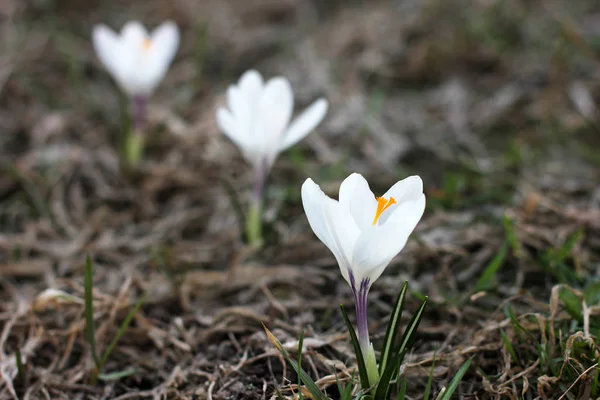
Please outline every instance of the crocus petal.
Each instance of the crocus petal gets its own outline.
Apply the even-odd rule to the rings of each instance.
[[[355,275],[363,274],[360,277],[368,277],[373,282],[378,278],[389,263],[404,247],[410,235],[413,231],[423,214],[425,207],[425,197],[422,193],[415,201],[406,201],[400,204],[385,224],[369,230],[363,231],[356,244],[353,255]]]
[[[264,85],[262,76],[255,70],[249,70],[243,74],[239,81],[238,86],[246,100],[251,104],[255,102],[262,95],[263,85]]]
[[[356,243],[353,254],[354,259],[353,266],[353,271],[357,281],[368,278],[371,284],[378,278],[390,262],[404,247],[408,239],[410,232],[407,233],[402,224],[388,224],[385,226],[365,231],[361,234]]]
[[[134,57],[131,61],[128,73],[127,82],[130,91],[137,95],[147,95],[152,92],[164,77],[173,58],[176,52],[179,41],[179,34],[177,26],[172,22],[166,22],[162,24],[149,36],[141,24],[132,21],[124,30],[123,37],[127,50]]]
[[[119,70],[122,69],[120,62],[122,60],[118,57],[119,47],[120,45],[119,38],[114,31],[113,31],[104,24],[94,26],[92,35],[93,39],[93,44],[98,57],[108,72],[114,76],[117,75]]]
[[[396,203],[387,209],[380,218],[378,224],[381,225],[387,223],[388,219],[392,217],[404,202],[414,202],[423,197],[423,208],[424,206],[423,183],[420,177],[415,175],[406,178],[393,185],[382,197],[387,198],[393,197]],[[421,219],[422,211],[418,218]]]
[[[230,112],[230,111],[223,108],[218,108],[216,116],[217,124],[224,134],[241,149],[244,149],[246,146],[246,137],[241,133],[244,133],[240,130],[236,120]]]
[[[342,182],[339,192],[339,201],[342,206],[348,210],[361,230],[365,230],[371,228],[377,206],[377,202],[374,195],[370,189],[368,183],[363,176],[357,173],[353,173]]]
[[[294,120],[285,134],[279,150],[284,151],[298,142],[312,132],[325,116],[328,108],[328,102],[324,99],[319,99],[310,106],[300,115]]]
[[[423,183],[420,177],[416,175],[405,178],[398,182],[391,187],[383,196],[384,198],[394,197],[394,198],[398,204],[406,200],[416,200],[423,192]]]
[[[390,214],[386,221],[383,222],[384,225],[391,224],[401,224],[408,230],[412,232],[424,213],[426,200],[425,195],[422,193],[414,200],[405,201],[397,206]]]
[[[301,192],[303,205],[309,223],[315,234],[330,250],[334,255],[337,261],[343,276],[350,285],[350,281],[348,270],[353,263],[352,256],[352,251],[357,240],[360,234],[360,230],[347,210],[336,201],[330,198],[309,178],[303,183]]]
[[[252,133],[253,139],[261,142],[261,150],[266,159],[269,166],[273,163],[279,151],[282,136],[288,125],[293,111],[293,92],[288,80],[282,77],[277,77],[268,81],[265,86],[262,95],[259,100],[254,121],[254,132]]]
[[[127,43],[129,46],[133,47],[137,45],[141,45],[146,38],[148,38],[148,33],[142,24],[138,21],[128,21],[123,27],[120,33],[121,39],[123,43]]]
[[[229,109],[236,120],[237,120],[239,128],[243,130],[245,136],[249,136],[250,131],[253,120],[252,111],[249,103],[239,87],[232,85],[227,89],[227,101]]]
[[[161,79],[172,61],[176,53],[179,43],[179,31],[177,26],[173,21],[168,21],[163,23],[153,31],[151,38],[151,44],[148,50],[148,63],[156,68],[159,72],[157,79]]]

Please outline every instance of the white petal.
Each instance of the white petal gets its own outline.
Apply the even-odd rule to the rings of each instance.
[[[424,213],[426,200],[424,194],[422,194],[415,200],[405,201],[397,206],[389,215],[389,217],[381,224],[402,224],[408,232],[409,235],[414,229]]]
[[[226,136],[231,140],[232,140],[243,152],[246,146],[246,137],[244,137],[243,132],[239,128],[237,122],[229,111],[223,108],[218,108],[216,116],[217,124]]]
[[[120,33],[121,39],[123,42],[133,47],[142,44],[145,39],[148,38],[148,33],[144,26],[138,21],[128,21],[123,27]]]
[[[352,255],[354,246],[360,234],[360,230],[347,210],[346,210],[336,201],[330,198],[309,178],[304,183],[301,190],[303,206],[309,223],[315,234],[330,250],[334,255],[337,261],[344,279],[350,284],[348,269],[352,264]]]
[[[256,143],[253,143],[247,135],[243,127],[240,127],[239,123],[233,116],[230,111],[220,107],[217,111],[217,124],[223,132],[240,150],[249,163],[253,165],[256,168],[260,167],[261,159],[256,147]]]
[[[388,224],[384,226],[369,230],[363,232],[357,241],[353,255],[354,258],[353,271],[357,282],[364,278],[369,278],[371,284],[378,279],[381,274],[391,261],[404,247],[408,239],[409,233],[407,233],[402,224]]]
[[[128,91],[135,95],[147,95],[151,93],[164,77],[176,52],[179,40],[179,33],[176,25],[171,22],[163,23],[149,36],[144,27],[139,23],[135,21],[127,24],[123,29],[122,33],[125,51],[125,58],[129,59],[127,74],[123,79],[125,85]]]
[[[119,53],[120,40],[116,33],[105,25],[102,24],[94,26],[93,31],[93,44],[98,57],[108,72],[114,76],[116,76],[121,68]]]
[[[238,85],[244,96],[247,100],[255,104],[262,95],[263,85],[264,85],[262,76],[255,70],[249,70],[244,73],[240,79]]]
[[[253,120],[250,105],[239,87],[235,85],[231,85],[227,91],[227,101],[229,109],[233,116],[236,120],[240,129],[243,129],[245,136],[249,137],[252,128]]]
[[[302,114],[295,118],[291,125],[285,134],[279,151],[283,151],[297,143],[315,129],[317,125],[321,122],[327,113],[328,103],[326,99],[319,99],[306,109]]]
[[[145,49],[144,42],[149,39],[148,33],[142,24],[137,21],[130,21],[121,29],[121,51],[119,55],[123,66],[123,70],[119,77],[118,81],[125,91],[132,96],[141,95],[149,95],[158,83],[157,75],[160,71],[155,67],[154,63],[149,62],[149,51]]]
[[[377,207],[377,202],[374,195],[370,189],[368,183],[363,176],[357,173],[353,173],[344,180],[340,186],[339,197],[340,204],[349,211],[357,224],[362,231],[372,227],[372,223]]]
[[[279,152],[282,136],[286,129],[291,117],[293,109],[293,93],[288,80],[282,77],[277,77],[268,81],[265,86],[256,111],[256,120],[253,124],[254,131],[252,136],[261,142],[261,150],[263,154],[267,159],[268,164],[272,164]]]
[[[179,31],[177,26],[173,21],[168,21],[163,23],[153,31],[151,38],[151,47],[148,49],[149,53],[150,62],[160,67],[161,71],[165,72],[175,56],[179,43]]]
[[[410,235],[413,231],[423,214],[425,207],[425,195],[423,193],[414,200],[403,201],[393,212],[384,225],[380,225],[370,230],[363,231],[356,244],[354,251],[354,270],[363,277],[369,277],[372,283],[378,278],[389,263],[404,247]]]
[[[378,225],[385,224],[390,217],[395,214],[397,209],[402,206],[402,203],[407,202],[413,202],[419,199],[423,194],[423,182],[419,176],[411,176],[394,184],[382,197],[387,198],[393,197],[396,203],[384,211],[378,221]]]
[[[398,182],[391,187],[382,197],[388,198],[393,196],[397,203],[401,203],[407,200],[416,200],[423,192],[423,183],[421,179],[418,175],[414,175],[406,178]]]
[[[151,93],[164,77],[176,53],[179,42],[179,32],[177,26],[172,22],[165,22],[155,29],[150,37],[146,37],[138,44],[131,44],[135,47],[130,51],[137,52],[138,56],[134,63],[135,68],[132,72],[131,82],[135,82],[142,92]],[[149,40],[149,47],[144,41]]]

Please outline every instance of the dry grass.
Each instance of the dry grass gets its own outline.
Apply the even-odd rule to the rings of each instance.
[[[598,376],[600,241],[599,132],[594,102],[600,95],[597,79],[598,7],[591,1],[572,2],[478,1],[228,1],[123,2],[23,2],[11,0],[0,5],[2,45],[0,71],[0,399],[269,399],[277,386],[287,397],[296,391],[296,379],[264,335],[262,322],[292,351],[302,330],[306,331],[304,368],[335,398],[335,375],[349,379],[354,367],[352,351],[336,304],[352,302],[349,289],[339,276],[334,258],[310,231],[298,199],[301,182],[309,175],[335,193],[340,180],[351,171],[363,173],[378,191],[411,172],[420,174],[426,183],[429,209],[405,250],[372,288],[370,321],[376,342],[383,337],[387,314],[399,286],[408,279],[414,292],[406,306],[413,311],[421,294],[431,297],[417,343],[405,366],[411,398],[421,398],[435,353],[434,391],[445,385],[464,361],[473,355],[474,363],[457,391],[463,398],[590,398]],[[267,244],[261,252],[250,252],[240,240],[235,214],[222,183],[227,180],[243,196],[252,179],[237,151],[218,131],[213,118],[225,86],[249,67],[290,77],[302,106],[323,94],[330,100],[330,114],[318,131],[278,161],[270,181]],[[145,161],[135,176],[123,176],[118,165],[119,101],[116,88],[94,58],[89,40],[91,24],[102,21],[116,27],[134,15],[150,25],[171,17],[183,28],[182,45],[172,69],[152,101],[151,132]],[[89,385],[93,359],[84,337],[83,266],[87,254],[94,258],[94,305],[99,351],[106,347],[132,305],[145,293],[144,303],[108,361],[104,373],[135,369],[130,375]],[[49,287],[66,293],[60,298],[39,297]],[[17,376],[16,350],[22,354],[25,376]]]

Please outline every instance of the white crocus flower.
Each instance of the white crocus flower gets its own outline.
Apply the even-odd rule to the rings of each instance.
[[[101,62],[123,90],[132,97],[139,96],[148,97],[163,78],[175,55],[179,42],[179,31],[177,25],[170,21],[165,22],[149,34],[141,23],[137,21],[130,21],[124,26],[119,35],[103,24],[93,27],[93,43],[97,54]]]
[[[163,78],[176,53],[179,42],[179,31],[177,26],[174,22],[168,21],[163,23],[150,34],[139,21],[129,21],[122,29],[119,35],[104,25],[96,25],[93,30],[93,43],[99,59],[123,91],[130,97],[132,130],[125,137],[124,158],[125,165],[135,168],[140,162],[143,154],[148,98]]]
[[[371,285],[381,274],[391,261],[404,247],[410,235],[423,214],[425,207],[425,198],[422,181],[419,176],[412,176],[396,183],[382,197],[375,197],[362,175],[354,173],[342,182],[339,192],[339,201],[330,198],[309,177],[302,186],[302,203],[310,225],[315,234],[333,253],[339,265],[342,275],[350,285],[354,294],[358,332],[362,350],[368,362],[374,363],[375,358],[369,338],[367,320],[367,295]]]
[[[217,111],[217,122],[220,128],[241,150],[246,158],[257,170],[268,171],[279,154],[295,144],[309,134],[322,120],[327,112],[328,104],[326,100],[322,98],[316,101],[294,120],[291,122],[294,104],[293,91],[289,82],[285,77],[276,77],[264,82],[262,77],[256,70],[250,70],[243,74],[238,83],[230,86],[227,92],[227,103],[228,109],[220,107]]]
[[[304,138],[321,122],[327,112],[328,102],[322,98],[316,101],[291,122],[294,104],[293,92],[289,81],[283,77],[276,77],[264,82],[262,77],[256,70],[249,70],[243,74],[238,83],[230,86],[227,92],[227,108],[219,108],[216,115],[217,123],[220,128],[240,149],[247,160],[254,168],[254,191],[247,216],[246,231],[248,242],[253,245],[259,245],[262,239],[262,198],[265,182],[270,170],[278,155]]]

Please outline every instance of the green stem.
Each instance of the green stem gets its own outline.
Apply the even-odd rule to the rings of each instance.
[[[131,129],[126,130],[123,145],[123,164],[125,169],[129,170],[137,168],[142,160],[145,140],[144,132],[146,132],[147,122],[147,111],[148,97],[145,95],[135,95],[130,100],[130,105]]]
[[[246,223],[246,238],[249,245],[253,247],[260,247],[262,243],[262,198],[253,197],[249,209],[247,216]]]
[[[365,361],[365,365],[369,379],[369,382],[372,384],[379,382],[379,372],[376,359],[374,348],[371,342],[367,349],[362,349],[364,356]]]
[[[262,247],[263,239],[262,233],[263,213],[263,197],[265,182],[269,169],[265,161],[263,165],[255,170],[255,176],[254,189],[246,220],[246,238],[249,245],[256,248]]]
[[[143,132],[137,130],[133,130],[128,133],[125,144],[125,149],[124,153],[125,159],[125,163],[128,168],[136,168],[140,163],[142,158],[144,146],[144,137]]]

